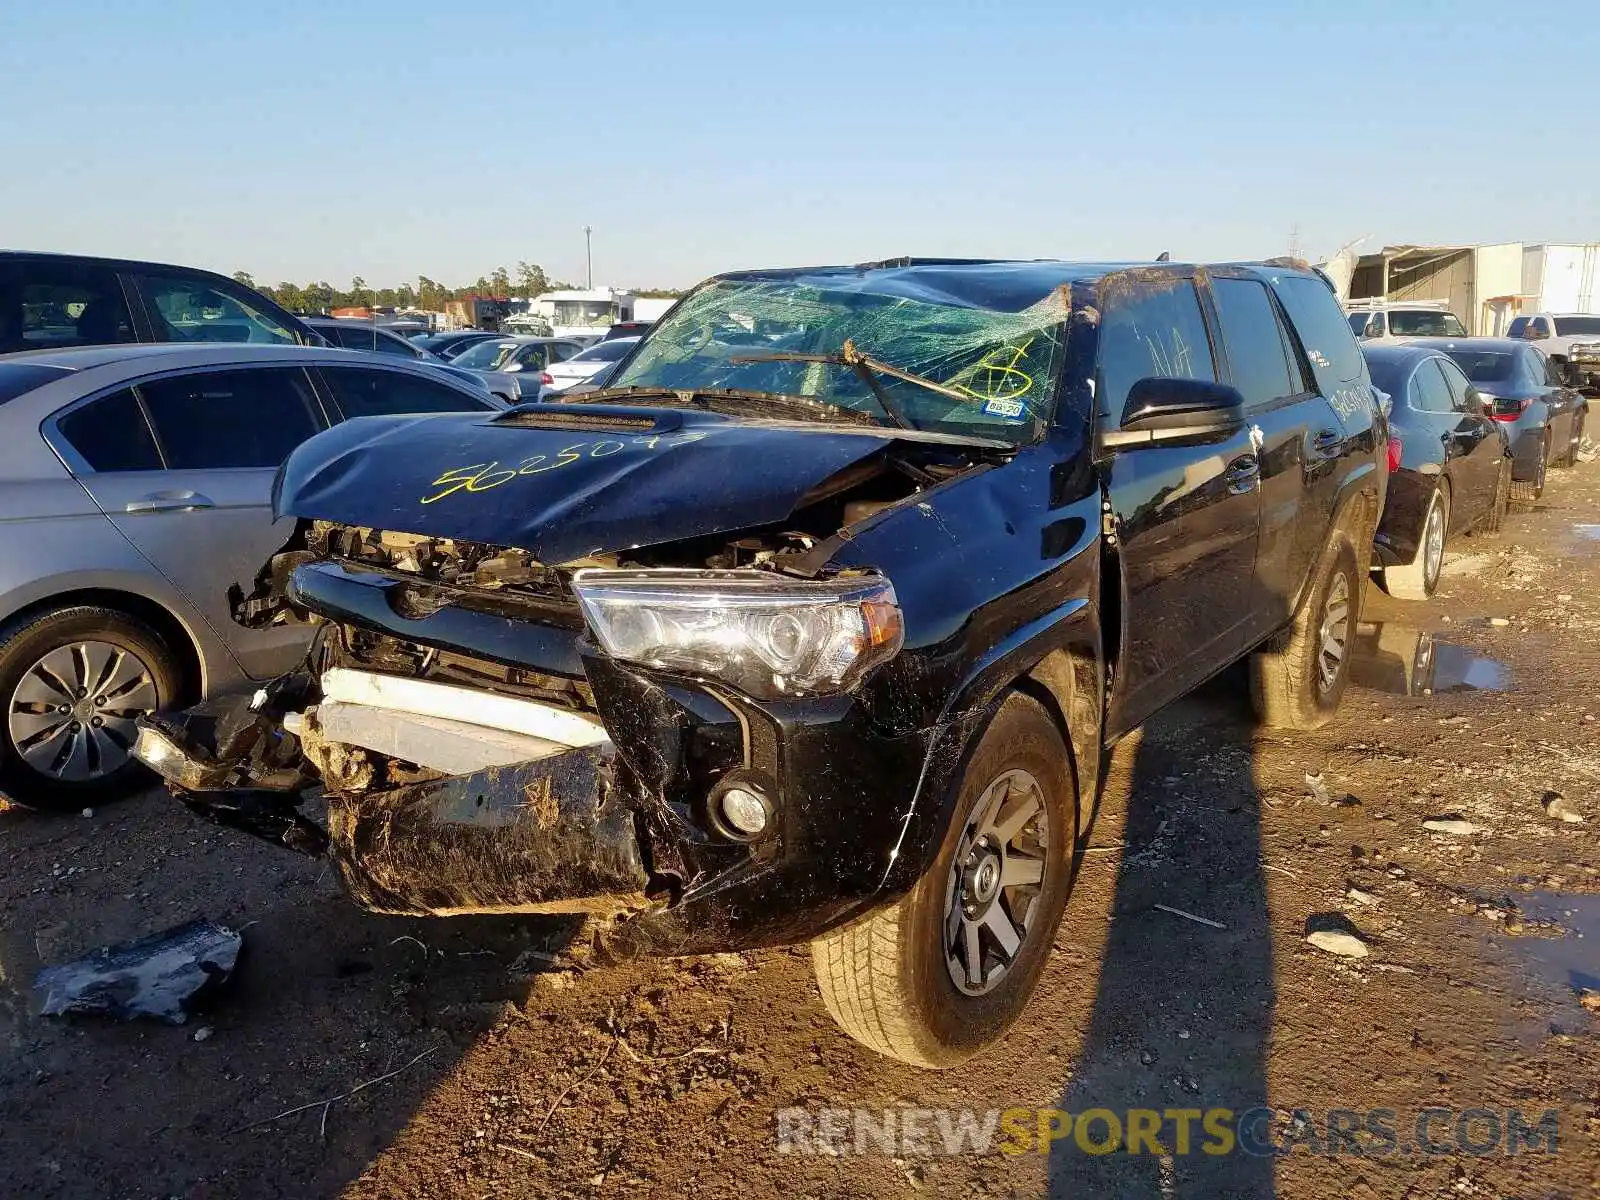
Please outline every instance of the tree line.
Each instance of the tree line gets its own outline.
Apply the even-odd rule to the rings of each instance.
[[[257,282],[247,271],[235,271],[234,280],[263,294],[291,311],[320,312],[336,308],[370,306],[442,310],[446,301],[462,299],[472,295],[500,297],[517,296],[531,298],[549,291],[576,289],[579,285],[549,278],[541,266],[520,260],[513,271],[501,265],[468,285],[451,287],[419,274],[415,284],[408,282],[396,286],[374,287],[357,275],[345,290],[320,280],[302,285],[286,281],[270,286]],[[682,293],[677,289],[648,288],[634,290],[637,296],[675,297]]]

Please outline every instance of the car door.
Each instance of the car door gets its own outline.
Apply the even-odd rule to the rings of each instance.
[[[277,469],[295,447],[327,424],[308,378],[300,367],[231,367],[174,373],[139,381],[131,391],[153,435],[161,470],[87,471],[80,481],[110,520],[194,605],[229,646],[246,675],[268,678],[292,667],[305,648],[306,630],[291,625],[250,631],[233,622],[229,589],[236,584],[248,592],[264,563],[285,544],[294,528],[294,519],[272,520],[271,489]]]
[[[1268,276],[1292,355],[1291,366],[1302,391],[1269,422],[1263,421],[1265,468],[1263,507],[1264,542],[1270,541],[1272,551],[1261,554],[1259,588],[1263,600],[1279,625],[1289,618],[1312,577],[1329,536],[1349,476],[1379,469],[1381,417],[1365,362],[1327,282],[1313,275],[1286,271]]]
[[[1431,364],[1441,373],[1447,390],[1449,405],[1442,432],[1446,442],[1446,470],[1451,479],[1452,501],[1451,531],[1467,528],[1482,518],[1493,505],[1501,469],[1502,437],[1485,411],[1475,389],[1456,363],[1446,357],[1434,358]],[[1430,364],[1423,364],[1420,373]]]
[[[1259,518],[1258,463],[1247,428],[1184,445],[1156,443],[1117,450],[1102,460],[1123,579],[1121,653],[1108,712],[1108,735],[1123,733],[1230,661],[1239,647],[1251,600]],[[1115,280],[1104,300],[1096,378],[1097,419],[1102,430],[1117,429],[1133,382],[1154,376],[1217,380],[1212,340],[1194,278],[1177,270],[1134,280]]]
[[[19,259],[0,265],[0,353],[91,345],[126,343],[143,340],[121,282],[112,268],[92,261],[43,257]]]
[[[366,416],[473,411],[501,411],[501,406],[484,395],[422,377],[416,372],[375,367],[324,365],[316,373],[330,402],[331,415],[335,420]]]
[[[131,293],[139,297],[155,341],[172,342],[191,341],[321,345],[321,337],[256,292],[207,275],[175,271],[171,273],[128,273],[122,276]]]
[[[1260,529],[1245,642],[1253,645],[1283,623],[1285,605],[1300,580],[1309,572],[1321,545],[1307,537],[1301,507],[1308,493],[1315,494],[1329,473],[1325,456],[1341,439],[1327,436],[1337,428],[1336,416],[1301,365],[1276,302],[1264,282],[1242,272],[1236,275],[1217,271],[1210,281],[1231,380],[1243,396],[1259,463]]]
[[[1555,454],[1559,455],[1570,443],[1576,432],[1577,415],[1583,403],[1583,395],[1569,386],[1562,370],[1542,351],[1528,346],[1525,351],[1533,359],[1528,365],[1528,371],[1549,408],[1550,443]]]

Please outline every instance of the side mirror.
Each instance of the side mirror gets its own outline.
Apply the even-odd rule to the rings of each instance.
[[[1466,394],[1466,400],[1467,410],[1470,414],[1478,416],[1489,416],[1492,412],[1491,405],[1487,398],[1474,387],[1469,387]]]
[[[1369,339],[1379,337],[1382,332],[1381,322],[1375,317],[1370,317],[1364,325],[1360,336],[1364,339]]]
[[[1149,377],[1138,381],[1131,387],[1118,430],[1106,431],[1102,441],[1107,447],[1126,446],[1188,438],[1224,435],[1235,431],[1244,425],[1243,398],[1236,388],[1214,382],[1192,379]]]

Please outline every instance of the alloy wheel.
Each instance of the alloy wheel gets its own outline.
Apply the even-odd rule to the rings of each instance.
[[[7,704],[8,731],[20,757],[38,774],[64,782],[89,782],[103,778],[128,763],[136,734],[134,718],[157,707],[158,698],[153,674],[148,664],[128,649],[102,641],[86,640],[49,650],[21,676]]]
[[[1350,587],[1345,573],[1341,570],[1333,575],[1324,601],[1317,644],[1318,691],[1325,695],[1335,686],[1347,656],[1349,639]]]
[[[974,807],[954,857],[948,882],[944,926],[944,948],[948,971],[956,987],[966,995],[983,995],[997,986],[1015,961],[1030,931],[1045,877],[1049,817],[1042,787],[1031,773],[1017,768],[1003,773],[988,786]]]
[[[1426,588],[1431,592],[1436,585],[1441,572],[1445,541],[1446,521],[1443,505],[1437,495],[1430,506],[1424,533],[1424,579]]]

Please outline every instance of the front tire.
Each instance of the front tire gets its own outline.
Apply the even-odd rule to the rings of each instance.
[[[1355,553],[1348,539],[1339,533],[1324,551],[1316,581],[1290,626],[1250,658],[1251,694],[1258,718],[1267,726],[1305,730],[1319,728],[1333,718],[1349,680],[1350,652],[1360,612],[1361,595]]]
[[[135,716],[171,705],[181,692],[181,678],[171,650],[158,632],[123,612],[96,606],[72,606],[34,615],[0,628],[0,791],[25,807],[65,813],[122,796],[149,776],[131,753]]]
[[[1447,489],[1442,483],[1434,492],[1425,515],[1417,551],[1412,562],[1408,564],[1387,566],[1382,570],[1382,583],[1385,591],[1394,598],[1410,600],[1426,600],[1435,593],[1441,573],[1446,536],[1449,528],[1450,497]]]
[[[1002,1037],[1025,1009],[1050,950],[1072,881],[1079,803],[1067,747],[1050,713],[1035,699],[1014,691],[1002,703],[970,758],[961,781],[952,822],[934,862],[905,896],[853,923],[824,934],[812,942],[813,964],[824,1004],[845,1033],[881,1055],[926,1068],[955,1067]]]

